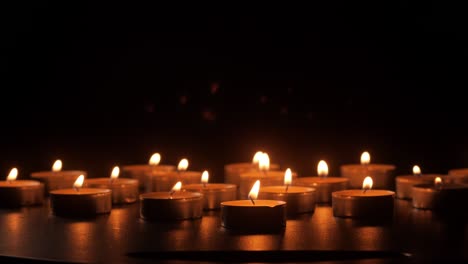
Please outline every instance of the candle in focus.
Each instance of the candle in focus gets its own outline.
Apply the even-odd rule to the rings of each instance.
[[[145,193],[140,195],[140,218],[147,220],[174,220],[193,219],[202,217],[203,201],[203,194],[196,192],[181,192],[182,182],[178,181],[169,192],[157,192]]]
[[[268,186],[261,189],[258,198],[266,200],[278,200],[286,202],[286,209],[288,215],[294,215],[296,214],[313,212],[315,210],[316,196],[316,190],[312,188],[300,186],[291,186],[292,182],[292,174],[291,169],[288,168],[285,172],[284,177],[284,186]]]
[[[340,177],[332,177],[328,176],[328,172],[329,172],[327,163],[322,159],[318,164],[317,169],[318,177],[298,177],[296,181],[296,185],[300,186],[304,186],[311,187],[316,189],[316,195],[317,203],[331,203],[332,198],[331,197],[332,192],[347,189],[349,180],[348,178]]]
[[[372,178],[368,176],[363,181],[362,186],[362,190],[356,189],[337,191],[332,193],[332,204],[334,216],[339,217],[364,218],[374,218],[378,219],[383,218],[387,218],[393,216],[394,197],[395,193],[387,190],[372,190],[373,182]]]
[[[260,182],[258,179],[253,185],[248,195],[248,200],[237,200],[222,202],[221,205],[221,214],[222,226],[227,229],[230,229],[246,231],[267,231],[280,230],[284,228],[286,224],[286,202],[275,200],[257,200],[258,195],[260,188]]]
[[[100,214],[110,213],[112,206],[111,189],[95,188],[82,188],[85,179],[84,175],[80,175],[73,184],[73,188],[54,190],[50,192],[50,206],[53,213],[58,216],[71,217],[91,217]]]
[[[119,178],[120,170],[118,166],[115,166],[111,173],[110,178],[95,178],[87,179],[86,184],[87,187],[93,188],[110,189],[112,192],[112,204],[123,204],[136,202],[138,198],[139,193],[138,184],[138,180],[134,179],[123,178]]]
[[[201,183],[195,184],[191,184],[183,185],[183,190],[194,192],[198,192],[203,194],[203,208],[206,210],[210,210],[219,209],[221,202],[235,200],[237,195],[237,190],[236,185],[231,184],[215,183],[208,183],[209,179],[209,175],[208,171],[203,171],[201,179]]]
[[[341,176],[349,179],[349,188],[360,188],[363,181],[366,176],[370,176],[374,179],[376,183],[375,188],[380,189],[386,189],[393,190],[395,183],[394,175],[396,167],[390,164],[371,164],[371,155],[366,151],[361,154],[361,164],[349,164],[341,165],[340,169],[341,171]]]
[[[0,207],[4,208],[15,207],[28,206],[42,204],[44,199],[44,185],[38,181],[28,180],[17,180],[18,172],[17,168],[12,168],[9,173],[5,181],[0,181]]]
[[[413,175],[401,175],[396,177],[396,197],[400,199],[407,199],[412,200],[412,186],[418,184],[431,184],[436,177],[441,177],[444,175],[436,174],[422,174],[421,168],[417,165],[413,165]]]
[[[122,167],[122,173],[124,178],[132,178],[138,180],[140,190],[144,190],[146,185],[148,181],[148,177],[152,175],[161,174],[171,171],[175,171],[176,167],[172,165],[161,165],[160,163],[162,158],[159,153],[155,153],[151,155],[151,156],[147,164],[126,165]]]
[[[62,170],[63,166],[62,160],[58,159],[53,163],[51,171],[43,171],[35,172],[31,173],[31,178],[41,181],[45,185],[46,195],[52,190],[67,188],[73,185],[76,179],[79,175],[87,175],[87,171],[77,170]]]

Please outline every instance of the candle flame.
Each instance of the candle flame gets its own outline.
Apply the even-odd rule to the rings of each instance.
[[[361,156],[361,163],[362,165],[366,165],[370,163],[370,156],[369,152],[366,151],[362,153]]]
[[[319,176],[324,177],[328,176],[328,167],[327,163],[323,160],[320,160],[317,167],[317,171]]]
[[[284,175],[284,185],[288,185],[287,186],[291,184],[292,182],[292,172],[290,168],[287,168]]]
[[[371,177],[369,176],[365,177],[365,178],[363,182],[363,190],[368,190],[372,189],[373,183],[373,181]]]
[[[201,178],[201,182],[204,184],[208,183],[209,178],[209,174],[208,171],[204,170],[206,171],[203,171]]]
[[[258,165],[259,166],[259,170],[264,171],[268,171],[270,166],[270,162],[269,155],[267,153],[263,153],[260,157]]]
[[[115,166],[112,171],[111,174],[111,179],[117,179],[119,176],[120,172],[120,168],[117,166]]]
[[[186,171],[189,165],[189,164],[188,160],[184,158],[185,159],[180,160],[179,164],[178,165],[178,170],[181,171]]]
[[[82,187],[84,182],[84,175],[80,175],[76,180],[73,185],[73,188],[78,189]]]
[[[419,166],[418,165],[414,165],[412,171],[413,169],[413,174],[416,175],[421,175],[421,170]]]
[[[261,151],[257,151],[253,157],[252,162],[252,163],[256,165],[257,163],[258,165],[263,154],[263,152]]]
[[[248,195],[248,198],[253,201],[257,199],[260,187],[260,180],[257,180],[254,184],[251,190]]]
[[[55,161],[52,167],[52,171],[56,172],[61,171],[62,167],[62,161],[59,159]]]
[[[171,190],[171,193],[173,193],[177,191],[180,191],[182,186],[182,185],[181,181],[178,181],[173,187]]]
[[[149,165],[151,165],[155,166],[159,165],[159,164],[161,160],[161,155],[159,153],[155,153],[150,157],[149,161]]]
[[[12,168],[9,173],[6,180],[8,181],[12,181],[16,180],[16,179],[18,175],[18,169],[16,168]]]
[[[436,188],[440,188],[442,186],[442,182],[443,183],[441,178],[440,177],[436,177],[434,180],[434,186],[435,184]]]

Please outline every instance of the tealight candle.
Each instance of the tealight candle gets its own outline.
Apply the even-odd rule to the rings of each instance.
[[[148,177],[154,174],[164,173],[166,172],[173,171],[177,168],[172,165],[161,165],[160,163],[161,159],[161,155],[158,153],[154,153],[150,158],[148,164],[144,164],[128,165],[122,167],[122,171],[123,177],[128,178],[132,178],[138,180],[140,189],[144,189],[148,181]]]
[[[79,175],[87,175],[87,171],[75,170],[62,170],[63,163],[60,159],[55,161],[52,167],[51,171],[43,171],[35,172],[31,173],[31,178],[36,179],[44,183],[47,195],[52,190],[68,188],[73,185],[73,184]]]
[[[240,175],[247,172],[255,171],[259,171],[259,162],[263,155],[269,156],[268,154],[261,151],[257,151],[254,156],[251,163],[247,162],[235,163],[228,164],[224,166],[224,182],[234,184],[238,187],[240,184]],[[270,166],[270,170],[277,170],[281,167],[277,164],[272,163]]]
[[[111,212],[112,203],[111,194],[111,189],[91,188],[82,188],[84,180],[84,175],[80,175],[73,184],[73,188],[54,190],[50,192],[50,204],[52,212],[57,216],[74,217],[88,217]]]
[[[198,192],[203,194],[203,209],[208,210],[219,209],[221,202],[235,200],[237,195],[237,190],[236,185],[232,184],[212,183],[208,183],[209,177],[208,171],[203,171],[200,184],[193,184],[183,185],[183,190],[194,192]]]
[[[174,220],[193,219],[202,217],[203,201],[203,194],[196,192],[180,192],[182,184],[179,180],[174,186],[170,192],[157,192],[145,193],[140,195],[140,218],[147,220]]]
[[[44,185],[38,181],[26,180],[16,180],[18,172],[17,168],[13,168],[10,172],[5,181],[0,181],[0,207],[17,207],[35,205],[42,204],[44,199]]]
[[[412,204],[414,208],[423,209],[427,209],[447,212],[450,213],[460,213],[464,214],[468,212],[468,206],[466,202],[468,199],[468,185],[464,184],[448,183],[444,183],[441,177],[436,177],[433,184],[418,184],[412,186],[412,191],[413,197]]]
[[[134,179],[119,178],[120,168],[117,166],[112,169],[110,178],[95,178],[87,179],[86,184],[87,187],[93,188],[110,189],[112,192],[112,204],[124,204],[136,202],[138,198],[139,193],[138,184],[138,180]]]
[[[412,200],[412,189],[413,185],[420,184],[429,184],[433,182],[436,177],[441,177],[444,175],[436,174],[422,174],[419,166],[415,165],[413,168],[413,175],[401,175],[396,177],[396,197],[400,199],[407,199]]]
[[[269,186],[261,188],[259,195],[259,199],[272,200],[278,200],[286,202],[286,206],[287,214],[290,215],[313,212],[315,210],[316,196],[316,190],[312,188],[300,186],[291,186],[292,180],[292,174],[291,169],[288,168],[285,172],[284,177],[284,186]]]
[[[372,177],[377,182],[375,188],[384,189],[394,189],[395,181],[394,179],[395,175],[394,175],[396,167],[394,165],[386,164],[370,164],[370,155],[367,151],[362,153],[361,158],[361,164],[347,164],[340,167],[342,177],[349,178],[349,188],[360,188],[363,181],[366,176]]]
[[[316,189],[316,203],[331,203],[332,198],[331,197],[332,192],[347,189],[349,181],[349,179],[344,177],[328,177],[328,166],[325,161],[321,160],[318,164],[317,170],[318,172],[318,177],[298,177],[296,181],[296,185],[300,186],[304,186],[311,187]]]
[[[379,218],[390,217],[393,215],[394,197],[395,193],[387,190],[372,190],[373,181],[371,177],[367,176],[363,182],[363,190],[347,190],[337,191],[332,193],[332,204],[334,216],[339,217],[364,218]]]
[[[284,228],[286,224],[286,202],[275,200],[257,200],[258,194],[260,187],[260,182],[258,179],[253,186],[248,196],[249,200],[238,200],[222,202],[221,204],[222,226],[227,229],[230,229],[246,231],[267,231],[280,230]]]
[[[448,175],[452,182],[456,183],[467,184],[468,184],[468,168],[460,168],[458,169],[453,169],[449,170]]]
[[[172,186],[180,180],[183,184],[195,184],[199,182],[202,172],[196,171],[187,171],[189,164],[188,160],[184,158],[185,159],[181,159],[177,167],[177,171],[162,172],[158,172],[154,173],[148,177],[146,188],[145,187],[146,192],[163,192],[171,190]]]

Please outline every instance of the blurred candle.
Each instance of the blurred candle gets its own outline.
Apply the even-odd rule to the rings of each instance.
[[[203,194],[203,208],[206,210],[210,210],[219,209],[221,202],[228,201],[236,199],[237,193],[236,185],[231,184],[215,183],[208,183],[209,179],[209,175],[208,171],[203,171],[201,179],[201,183],[193,184],[188,184],[183,186],[183,190],[194,192],[198,192]]]
[[[138,180],[134,179],[119,178],[120,170],[118,166],[115,166],[112,171],[110,178],[92,178],[87,180],[86,183],[87,187],[95,188],[108,189],[112,190],[112,204],[123,204],[136,202],[138,198],[139,193],[138,186]]]
[[[340,169],[341,171],[341,176],[349,179],[349,188],[360,188],[363,181],[366,176],[370,176],[375,180],[376,184],[375,188],[387,189],[394,190],[395,183],[394,174],[396,167],[390,164],[371,164],[371,155],[366,151],[361,154],[361,164],[349,164],[341,165]]]
[[[74,182],[79,175],[87,175],[87,171],[77,170],[62,170],[63,165],[62,161],[59,159],[53,163],[51,171],[43,171],[35,172],[31,173],[31,178],[36,179],[40,181],[45,184],[46,194],[48,194],[52,190],[67,188],[73,185]]]
[[[147,164],[126,165],[122,167],[122,171],[123,177],[128,178],[132,178],[138,180],[140,189],[144,189],[148,181],[148,178],[152,176],[152,175],[163,174],[170,171],[175,171],[176,167],[173,165],[161,165],[160,163],[162,158],[159,153],[155,153],[151,155],[151,156]]]
[[[412,200],[412,186],[418,184],[431,184],[436,177],[441,177],[444,175],[438,174],[422,174],[421,168],[417,165],[413,165],[413,175],[401,175],[396,177],[396,197],[400,199],[407,199]]]
[[[331,203],[332,198],[331,197],[332,192],[347,189],[349,181],[349,178],[339,177],[329,177],[327,172],[329,172],[327,163],[322,159],[318,164],[317,169],[318,177],[298,177],[296,181],[296,185],[300,186],[304,186],[311,187],[316,189],[316,193],[317,203]]]
[[[189,184],[195,184],[200,182],[200,178],[203,172],[199,171],[188,171],[189,163],[188,159],[184,158],[179,161],[176,171],[171,171],[162,173],[158,173],[154,174],[149,177],[148,184],[145,189],[146,192],[163,192],[170,191],[172,187],[179,181],[184,185]]]
[[[18,172],[17,168],[12,168],[7,177],[5,181],[0,181],[0,207],[15,207],[28,206],[42,204],[44,199],[44,185],[38,181],[28,180],[17,180]]]

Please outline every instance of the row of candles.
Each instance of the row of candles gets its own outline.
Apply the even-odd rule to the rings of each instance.
[[[160,164],[161,156],[157,153],[152,155],[148,164],[123,166],[124,178],[119,177],[120,167],[114,167],[109,178],[91,178],[85,180],[86,171],[62,171],[62,162],[57,160],[50,171],[35,172],[31,174],[32,180],[16,180],[19,171],[13,167],[5,181],[0,181],[0,207],[15,207],[42,204],[46,195],[50,196],[50,206],[54,215],[72,217],[91,216],[112,211],[112,205],[133,203],[140,200],[140,217],[147,220],[170,220],[193,219],[202,217],[203,210],[214,210],[221,209],[223,227],[234,229],[267,229],[284,227],[288,216],[313,212],[317,203],[332,205],[334,217],[366,218],[387,218],[393,215],[394,198],[411,200],[414,208],[445,211],[450,210],[452,204],[468,199],[468,169],[450,170],[449,175],[429,174],[422,174],[419,166],[413,166],[413,175],[402,175],[394,177],[395,166],[386,164],[371,164],[369,152],[364,152],[361,156],[361,164],[341,165],[341,177],[328,177],[328,164],[323,160],[318,163],[317,176],[309,177],[299,177],[291,169],[281,170],[278,164],[271,164],[267,153],[257,151],[251,162],[229,164],[225,166],[225,183],[209,183],[209,172],[188,171],[189,161],[183,158],[177,166]],[[246,223],[245,219],[258,219],[253,223]],[[396,182],[396,196],[392,187]]]

